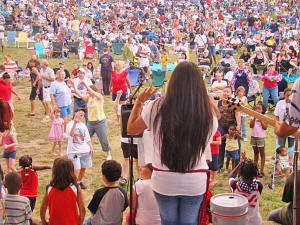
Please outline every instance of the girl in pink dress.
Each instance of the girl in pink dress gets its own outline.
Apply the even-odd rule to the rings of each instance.
[[[48,138],[53,141],[53,143],[51,153],[55,155],[56,155],[55,150],[56,145],[58,142],[59,149],[59,153],[61,157],[63,155],[62,150],[62,144],[64,129],[64,121],[61,117],[60,119],[61,111],[59,108],[55,108],[51,115],[52,123],[52,124]]]

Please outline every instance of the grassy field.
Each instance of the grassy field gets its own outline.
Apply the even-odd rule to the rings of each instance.
[[[15,89],[22,99],[19,101],[13,96],[16,117],[14,121],[16,130],[18,134],[17,160],[21,155],[28,154],[32,156],[34,165],[52,165],[55,158],[50,152],[52,143],[47,138],[49,133],[51,124],[47,124],[41,123],[44,113],[41,102],[36,101],[36,117],[28,117],[27,114],[30,109],[29,97],[30,91],[30,83],[28,78],[23,78],[15,87]],[[265,176],[262,180],[264,187],[260,202],[260,211],[264,221],[271,210],[283,206],[284,204],[281,199],[284,184],[278,184],[274,190],[270,190],[267,185],[271,180],[270,175],[273,169],[273,156],[275,149],[275,136],[272,128],[268,128],[266,142],[266,161]],[[87,171],[84,182],[89,188],[83,191],[84,200],[86,207],[91,199],[95,190],[103,186],[101,175],[101,165],[104,161],[106,157],[102,151],[99,142],[94,135],[93,142],[95,153],[93,160],[93,167]],[[116,118],[113,108],[113,103],[110,97],[105,97],[104,109],[108,120],[108,134],[109,140],[112,150],[112,158],[122,163],[122,152],[120,146],[120,128],[114,125]],[[25,49],[6,48],[4,53],[0,53],[0,57],[3,61],[4,54],[10,54],[14,60],[18,61],[20,66],[24,68],[33,53]],[[34,217],[39,217],[39,209],[46,186],[49,182],[51,177],[51,171],[47,170],[38,172],[39,178],[39,195],[34,213]],[[60,61],[64,61],[65,67],[71,72],[75,63],[81,64],[92,60],[87,60],[79,61],[76,55],[72,55],[67,59],[49,59],[50,67],[57,67]],[[219,183],[211,190],[214,194],[230,192],[228,184],[228,175],[222,173],[218,175]],[[242,149],[247,151],[247,156],[253,159],[253,152],[249,142],[242,142]],[[64,154],[66,154],[66,140],[64,140],[63,145]],[[169,56],[171,62],[175,61],[176,56]],[[5,161],[1,159],[2,167],[6,169]],[[196,61],[194,54],[192,54],[192,61]],[[95,67],[98,63],[97,61],[92,61]],[[171,74],[169,71],[166,78],[169,78]],[[250,140],[249,132],[248,128],[248,140]],[[17,169],[20,169],[17,162]]]

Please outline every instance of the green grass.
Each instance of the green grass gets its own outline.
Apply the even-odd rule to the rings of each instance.
[[[52,165],[53,161],[56,158],[50,154],[51,144],[47,137],[50,129],[50,123],[46,124],[39,122],[42,120],[44,112],[40,102],[36,101],[36,117],[28,117],[27,114],[30,109],[29,96],[31,88],[30,83],[28,78],[24,78],[14,87],[23,100],[19,101],[13,96],[16,117],[14,121],[19,143],[17,153],[17,159],[24,154],[28,154],[32,156],[34,165]],[[272,209],[283,206],[284,204],[281,199],[284,184],[276,184],[275,190],[270,190],[266,185],[272,180],[269,176],[273,170],[273,156],[275,149],[275,137],[273,128],[268,128],[266,142],[266,161],[265,172],[266,176],[262,180],[264,187],[260,202],[260,213],[265,221],[267,216]],[[89,203],[95,190],[103,186],[101,175],[101,165],[104,161],[106,156],[102,151],[99,142],[94,135],[93,142],[95,153],[93,160],[93,167],[88,169],[83,182],[88,186],[88,189],[83,191],[85,206]],[[113,108],[111,97],[105,97],[104,109],[108,120],[108,136],[112,151],[113,158],[121,163],[123,158],[120,146],[120,128],[115,126],[116,118]],[[19,49],[13,48],[6,48],[4,53],[0,53],[2,60],[5,53],[9,54],[24,68],[33,53],[23,48]],[[51,176],[51,170],[46,170],[38,172],[39,178],[39,195],[34,213],[34,217],[39,217],[39,210],[43,195],[45,192],[45,186],[49,183]],[[60,61],[64,61],[66,68],[71,72],[75,63],[82,64],[92,61],[95,67],[98,63],[97,61],[87,60],[80,61],[76,56],[72,55],[67,59],[49,59],[50,67],[57,67]],[[222,173],[218,175],[219,183],[211,190],[214,194],[230,192],[228,184],[228,176]],[[253,152],[249,142],[242,142],[242,150],[247,150],[247,156],[253,159]],[[177,56],[173,55],[169,57],[171,62],[175,62]],[[192,61],[196,62],[195,53],[191,54]],[[66,142],[64,139],[63,146],[64,153],[66,153]],[[6,169],[5,161],[1,159],[2,166]],[[250,129],[248,129],[248,140],[250,140]],[[167,72],[167,78],[169,78],[171,73]],[[116,60],[120,58],[114,56]],[[247,122],[249,125],[249,116]]]

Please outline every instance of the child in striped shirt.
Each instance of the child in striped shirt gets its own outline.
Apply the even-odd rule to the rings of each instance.
[[[31,221],[32,211],[31,211],[29,199],[25,197],[19,195],[19,192],[22,186],[22,178],[20,174],[16,172],[10,172],[12,173],[8,173],[5,177],[5,182],[4,184],[7,189],[8,193],[4,195],[4,203],[6,214],[6,218],[5,224],[30,225]]]

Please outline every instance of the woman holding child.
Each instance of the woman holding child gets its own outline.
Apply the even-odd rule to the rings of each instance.
[[[139,95],[129,118],[127,130],[129,134],[138,134],[142,132],[147,128],[153,131],[154,149],[152,163],[154,172],[151,179],[152,187],[159,208],[162,225],[169,224],[198,224],[198,216],[201,205],[207,186],[207,175],[205,172],[208,168],[206,160],[211,160],[210,143],[217,129],[218,122],[217,117],[218,110],[207,95],[203,79],[198,68],[194,63],[188,62],[183,62],[176,67],[170,79],[166,95],[159,99],[148,104],[142,109],[144,102],[150,98],[157,90],[152,87],[146,89]]]

